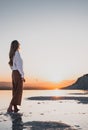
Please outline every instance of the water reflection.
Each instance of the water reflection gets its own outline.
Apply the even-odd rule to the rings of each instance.
[[[38,96],[36,97],[28,97],[27,100],[35,100],[33,101],[38,100],[42,101],[45,100],[50,100],[54,101],[59,100],[73,100],[78,102],[76,103],[88,104],[88,97],[78,97],[74,96],[76,97],[72,96],[68,97],[70,96],[56,96],[58,97],[54,96]]]
[[[73,129],[70,125],[60,122],[49,122],[35,121],[31,121],[33,122],[28,122],[24,123],[25,128],[30,128],[27,130],[73,130]]]
[[[10,114],[10,115],[12,122],[12,130],[23,130],[23,123],[22,118],[22,114],[18,113],[12,113],[14,114]]]

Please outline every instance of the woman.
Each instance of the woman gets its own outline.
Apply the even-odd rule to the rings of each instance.
[[[12,93],[12,98],[9,106],[7,110],[7,112],[11,112],[15,111],[13,112],[18,112],[19,110],[17,106],[17,105],[21,105],[22,94],[23,88],[23,80],[25,83],[23,68],[23,62],[19,52],[20,45],[18,41],[17,40],[13,40],[15,41],[12,41],[9,54],[9,60],[10,58],[9,64],[12,70],[12,86],[13,84]],[[14,107],[14,111],[13,109]]]

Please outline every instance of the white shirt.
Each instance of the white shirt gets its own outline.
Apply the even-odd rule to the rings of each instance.
[[[16,51],[14,56],[13,59],[13,66],[10,68],[13,70],[18,70],[21,75],[22,78],[24,78],[23,65],[23,61],[20,55],[19,51]]]

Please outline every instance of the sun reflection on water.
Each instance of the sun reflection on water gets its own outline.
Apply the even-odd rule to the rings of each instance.
[[[66,92],[67,91],[62,90],[64,91],[58,90],[57,88],[52,91],[52,96],[57,96],[55,97],[59,96],[63,96],[67,95]]]

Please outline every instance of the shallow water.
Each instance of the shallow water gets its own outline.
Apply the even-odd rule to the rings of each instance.
[[[30,122],[37,121],[38,124],[38,121],[47,122],[51,122],[51,121],[55,122],[59,122],[64,123],[69,125],[73,128],[75,129],[88,130],[88,125],[87,127],[88,121],[88,102],[80,102],[73,97],[80,97],[85,99],[88,98],[88,91],[72,90],[24,90],[23,92],[22,105],[20,109],[19,115],[14,116],[14,115],[9,116],[6,112],[8,106],[11,98],[11,91],[7,90],[9,91],[0,91],[0,129],[3,130],[13,130],[17,129],[15,126],[19,128],[18,130],[27,130],[27,128],[30,130],[32,130],[32,128],[29,129],[28,127],[30,127]],[[52,100],[52,98],[49,99],[46,97],[54,97],[54,99],[58,97],[68,97],[67,99],[63,98],[65,99]],[[40,99],[41,99],[41,95],[44,99],[46,99],[48,100],[37,100],[36,96],[37,97]],[[25,122],[26,123],[29,122],[29,126],[25,126]],[[35,100],[31,100],[30,97],[35,97]],[[51,130],[48,128],[46,128],[46,130]],[[42,127],[41,130],[43,130]],[[51,129],[54,130],[54,128]],[[17,123],[18,121],[18,125]],[[35,129],[37,130],[37,128]],[[27,99],[28,98],[30,99]]]

